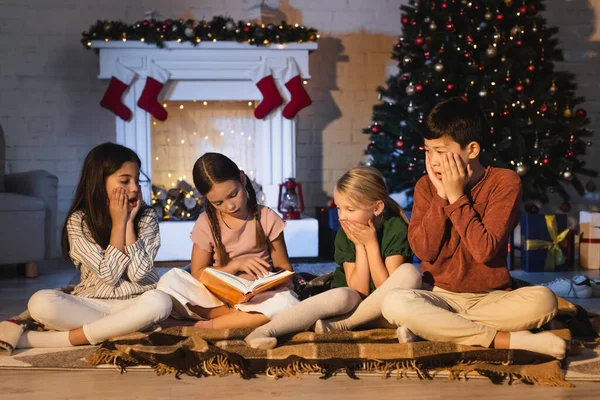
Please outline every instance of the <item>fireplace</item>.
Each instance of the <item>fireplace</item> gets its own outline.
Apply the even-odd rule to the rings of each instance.
[[[226,117],[228,108],[238,110],[243,103],[249,110],[261,101],[262,96],[251,78],[253,71],[265,63],[279,84],[280,93],[289,100],[289,95],[281,82],[282,74],[288,62],[295,62],[305,80],[310,79],[308,57],[310,52],[317,49],[317,43],[299,43],[259,47],[243,43],[225,42],[200,43],[195,47],[188,43],[166,43],[162,49],[140,42],[92,41],[91,47],[99,50],[100,79],[110,79],[116,61],[135,71],[137,76],[124,96],[123,103],[132,111],[133,117],[128,122],[116,117],[116,142],[131,148],[141,157],[143,173],[149,178],[141,183],[145,202],[151,203],[151,186],[154,182],[169,186],[176,184],[176,179],[183,178],[191,183],[191,167],[185,172],[186,165],[192,164],[202,151],[221,151],[230,156],[253,178],[263,187],[264,204],[276,210],[279,185],[286,178],[296,176],[296,121],[283,118],[281,107],[262,120],[249,120],[246,113],[236,111],[232,118],[215,118],[206,127],[193,116],[212,112]],[[162,124],[136,105],[145,83],[145,78],[154,64],[168,71],[171,75],[161,94],[160,100],[166,105],[171,116]],[[162,246],[156,261],[189,260],[192,245],[189,236],[193,222],[179,222],[160,221]],[[285,232],[290,257],[313,257],[318,255],[318,229],[316,220],[304,217],[300,220],[288,221]],[[176,164],[153,164],[164,157],[178,160]],[[175,123],[178,118],[186,120],[176,128],[162,129]],[[177,156],[185,146],[187,159],[179,161]],[[232,140],[227,145],[219,147],[225,140]],[[168,148],[175,149],[173,154],[168,153]]]

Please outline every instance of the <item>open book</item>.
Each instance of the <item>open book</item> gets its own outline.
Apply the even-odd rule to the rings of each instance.
[[[208,267],[204,269],[199,280],[202,283],[218,298],[231,305],[238,304],[248,301],[257,294],[261,293],[284,284],[294,273],[283,269],[271,272],[265,277],[254,280],[247,280],[220,270]]]

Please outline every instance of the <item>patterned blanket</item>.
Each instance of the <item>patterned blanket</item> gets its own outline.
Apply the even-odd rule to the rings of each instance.
[[[529,383],[557,386],[571,386],[565,379],[559,362],[548,356],[521,350],[495,350],[443,342],[422,342],[399,344],[394,329],[380,329],[361,331],[338,331],[320,335],[310,332],[302,332],[282,339],[279,346],[271,350],[259,350],[248,347],[242,339],[249,333],[250,329],[220,330],[209,330],[190,327],[171,327],[162,331],[147,334],[135,333],[107,341],[94,353],[86,359],[91,365],[114,364],[124,370],[129,366],[147,365],[153,367],[158,374],[173,373],[178,377],[183,374],[199,377],[235,374],[247,379],[263,373],[276,378],[295,376],[305,373],[317,373],[327,378],[340,371],[355,379],[358,372],[378,373],[386,377],[393,375],[402,377],[413,371],[422,379],[430,379],[439,371],[447,371],[451,379],[458,379],[472,373],[486,376],[495,381],[506,380],[518,380]],[[564,339],[571,339],[568,330],[553,331]]]

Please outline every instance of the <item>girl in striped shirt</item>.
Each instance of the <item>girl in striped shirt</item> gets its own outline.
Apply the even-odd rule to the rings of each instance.
[[[75,345],[96,344],[113,337],[133,332],[147,327],[168,317],[173,306],[168,295],[155,289],[159,278],[153,266],[153,260],[160,245],[158,220],[154,210],[143,203],[139,187],[139,172],[141,163],[139,157],[131,149],[112,143],[105,143],[92,149],[86,157],[73,203],[68,213],[62,236],[62,248],[64,257],[75,264],[81,275],[81,281],[70,295],[57,290],[40,290],[29,299],[28,308],[33,319],[56,331],[25,331],[16,347],[65,347]]]

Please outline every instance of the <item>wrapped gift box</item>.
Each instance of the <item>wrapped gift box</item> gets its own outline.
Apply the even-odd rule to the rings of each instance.
[[[591,212],[581,211],[579,219],[580,227],[580,265],[586,269],[600,269],[600,213],[596,212]]]
[[[573,265],[574,236],[573,231],[567,229],[567,214],[548,215],[532,214],[526,214],[521,216],[521,259],[522,269],[529,272],[548,272],[565,270]]]

